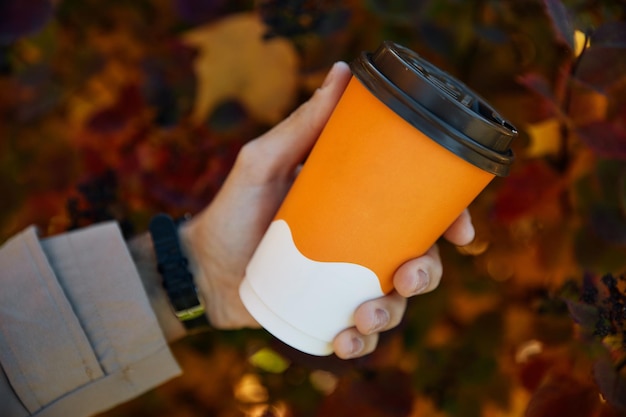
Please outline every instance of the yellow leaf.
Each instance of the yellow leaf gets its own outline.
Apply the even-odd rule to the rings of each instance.
[[[530,144],[526,151],[527,157],[540,157],[548,155],[553,155],[557,154],[559,150],[561,133],[560,130],[560,122],[555,117],[544,121],[526,126],[526,131],[530,139]]]
[[[248,361],[253,365],[267,372],[276,373],[282,373],[289,367],[290,363],[285,359],[273,350],[269,348],[262,348],[251,356]]]
[[[267,401],[269,397],[266,387],[262,384],[258,375],[252,373],[248,373],[239,380],[234,387],[234,395],[237,400],[246,403],[258,403]]]
[[[217,105],[225,100],[234,99],[240,101],[255,119],[262,122],[273,124],[281,120],[291,108],[296,98],[298,59],[293,45],[286,40],[278,38],[266,40],[262,38],[266,30],[256,13],[242,13],[229,16],[217,22],[193,30],[183,35],[183,42],[199,49],[199,54],[194,64],[194,68],[198,81],[198,89],[195,100],[192,120],[200,124],[210,115]]]
[[[601,121],[606,119],[609,106],[609,98],[605,95],[589,87],[578,84],[573,87],[569,109],[569,114],[576,126],[583,126],[597,121]]]
[[[581,30],[576,30],[574,34],[574,53],[577,58],[584,50],[588,45],[589,44],[589,40],[584,32],[580,31]]]

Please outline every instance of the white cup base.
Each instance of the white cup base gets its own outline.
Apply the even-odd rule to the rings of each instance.
[[[254,290],[245,277],[240,286],[239,291],[241,299],[247,309],[263,327],[279,339],[299,350],[306,353],[319,356],[326,356],[333,353],[332,342],[325,341],[311,336],[294,327],[276,314],[267,306]]]

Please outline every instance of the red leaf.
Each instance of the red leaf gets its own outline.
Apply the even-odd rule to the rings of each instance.
[[[381,370],[373,372],[366,372],[362,375],[342,377],[335,391],[325,399],[316,416],[333,417],[357,416],[362,417],[403,417],[410,414],[413,401],[413,395],[410,380],[410,376],[398,370]]]
[[[536,390],[543,380],[545,376],[554,363],[546,358],[536,355],[521,365],[519,375],[521,383],[527,390],[532,391]]]
[[[98,112],[91,117],[87,123],[89,129],[98,133],[109,134],[120,130],[125,127],[127,122],[135,116],[139,114],[144,106],[144,102],[139,89],[135,86],[131,85],[124,88],[120,91],[118,99],[114,105]]]
[[[555,103],[554,93],[553,95],[552,87],[546,77],[541,74],[537,73],[528,73],[518,77],[518,82],[545,99],[551,103]]]
[[[557,416],[578,417],[590,417],[594,416],[600,405],[597,391],[593,385],[583,383],[567,375],[562,375],[553,378],[549,381],[539,387],[530,400],[525,413],[525,417],[553,417]]]
[[[557,173],[541,160],[537,160],[528,163],[521,168],[521,170],[513,172],[506,180],[503,186],[499,191],[494,204],[494,211],[496,218],[500,221],[505,223],[512,222],[528,214],[537,208],[539,208],[546,204],[552,204],[561,186],[560,178]]]
[[[626,129],[622,126],[618,124],[605,121],[599,121],[577,128],[577,132],[582,141],[588,145],[592,150],[600,156],[612,159],[617,159],[626,160]]]
[[[539,73],[528,73],[518,77],[516,81],[525,87],[537,96],[533,105],[535,108],[542,109],[542,113],[545,113],[543,119],[546,119],[554,115],[564,119],[564,116],[554,92],[554,88],[545,76]]]

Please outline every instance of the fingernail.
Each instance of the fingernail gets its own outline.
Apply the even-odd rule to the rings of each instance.
[[[414,288],[413,293],[414,295],[419,294],[426,290],[430,283],[430,280],[428,275],[426,271],[419,269],[416,275]]]
[[[351,345],[349,355],[351,357],[353,357],[359,354],[362,350],[364,346],[364,343],[362,339],[357,337],[353,337],[351,340]]]
[[[334,63],[327,74],[325,79],[321,87],[322,88],[323,88],[329,85],[334,77],[334,70],[337,65],[337,63]]]
[[[386,310],[382,309],[376,309],[374,313],[374,318],[373,325],[369,331],[370,334],[381,330],[385,328],[389,322],[390,318],[389,314]]]

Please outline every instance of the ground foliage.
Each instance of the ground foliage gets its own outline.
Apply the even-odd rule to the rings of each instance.
[[[218,332],[191,338],[174,346],[185,375],[111,411],[106,416],[446,416],[609,417],[626,415],[626,7],[622,1],[546,0],[421,0],[341,0],[234,0],[6,0],[0,3],[0,207],[2,240],[29,224],[38,224],[45,236],[106,219],[119,219],[128,235],[143,230],[150,215],[163,209],[175,215],[200,210],[218,190],[241,145],[283,117],[317,87],[332,61],[351,59],[388,38],[403,43],[472,86],[520,129],[514,148],[517,160],[508,179],[496,179],[471,207],[478,238],[464,249],[441,242],[446,274],[438,291],[412,299],[402,325],[382,337],[377,352],[355,361],[310,357],[286,348],[263,331]],[[230,44],[215,57],[216,45]]]

